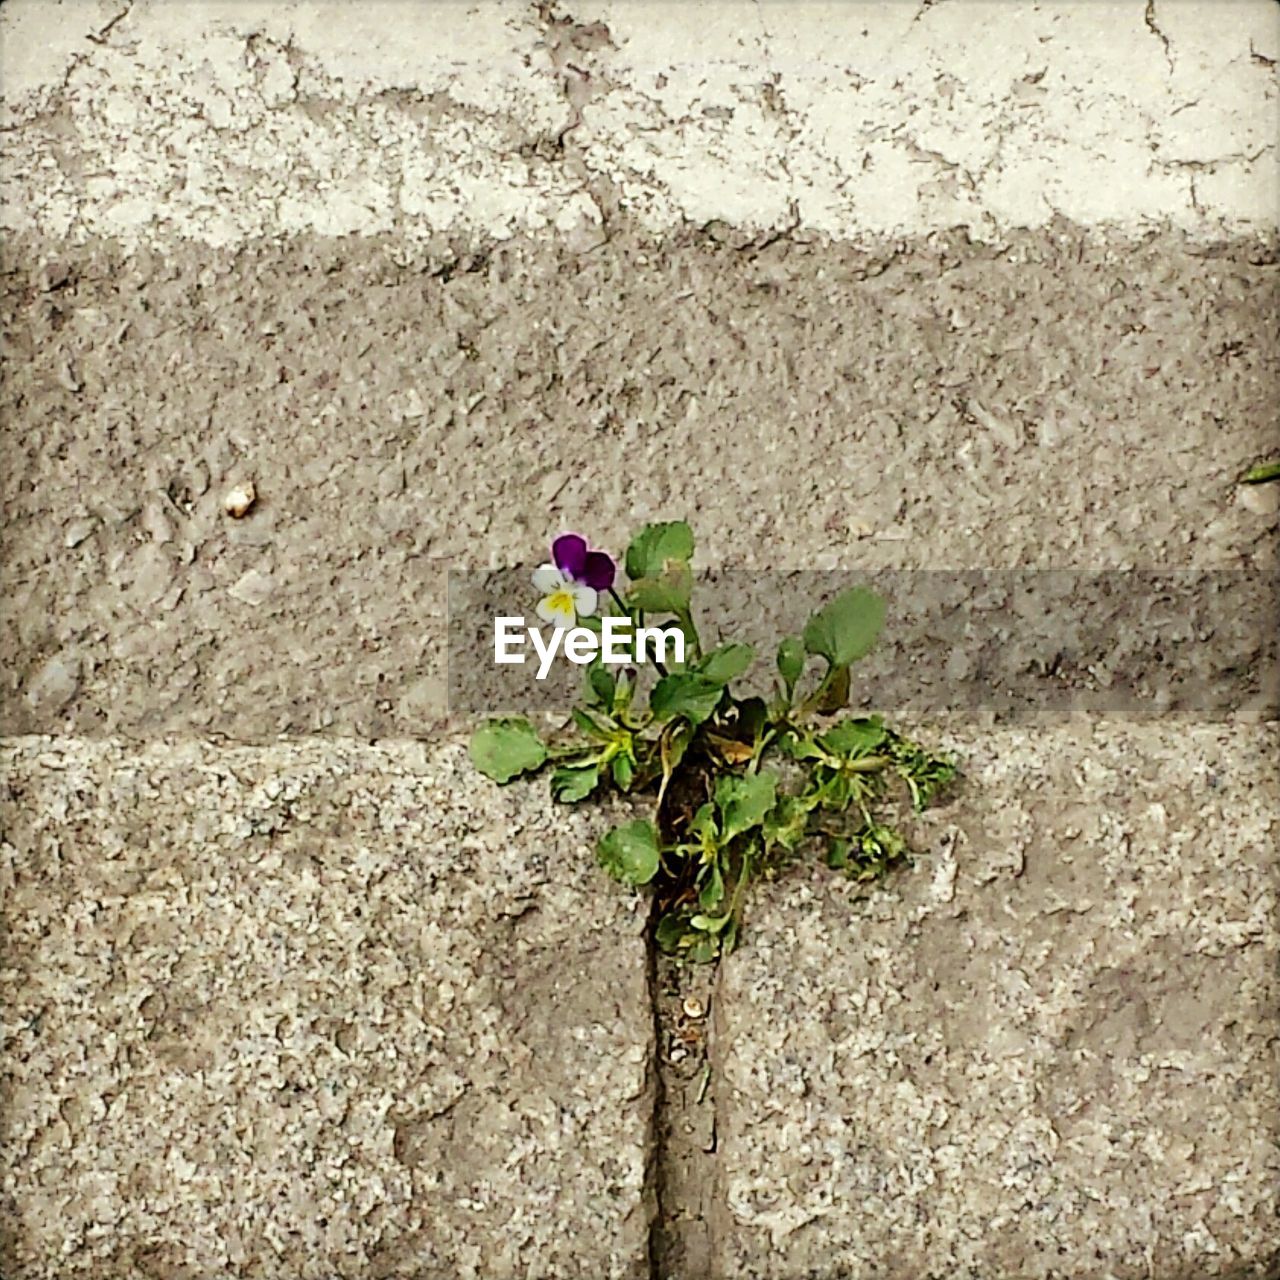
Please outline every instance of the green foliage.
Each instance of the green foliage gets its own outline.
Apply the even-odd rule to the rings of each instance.
[[[495,781],[504,783],[523,773],[535,770],[542,766],[548,758],[546,749],[533,727],[526,719],[516,717],[490,720],[476,732],[472,739],[470,749],[473,762],[480,771]]]
[[[688,564],[678,562],[649,576],[634,581],[625,601],[630,609],[661,615],[680,615],[689,610],[692,590],[692,574]]]
[[[563,803],[574,803],[584,799],[592,793],[599,782],[600,766],[595,763],[581,766],[559,766],[553,771],[551,781],[552,791],[555,799]]]
[[[885,605],[880,597],[867,588],[852,588],[836,597],[809,620],[803,631],[803,643],[807,653],[825,658],[832,668],[845,668],[867,654],[874,645],[885,620]]]
[[[819,736],[817,742],[821,748],[843,759],[849,759],[864,755],[885,741],[887,734],[881,717],[875,716],[867,718],[845,720]]]
[[[799,680],[804,668],[806,653],[804,644],[800,637],[789,636],[782,639],[777,652],[776,665],[789,694]]]
[[[692,558],[694,547],[693,533],[685,521],[651,524],[640,530],[633,539],[626,552],[625,565],[627,575],[633,582],[661,574],[671,563],[688,565]]]
[[[830,867],[860,882],[879,879],[909,856],[905,840],[885,815],[894,787],[918,809],[930,804],[956,775],[955,765],[894,731],[878,716],[830,717],[848,703],[850,666],[871,650],[885,621],[885,602],[865,587],[843,592],[814,613],[799,636],[787,636],[777,649],[773,697],[736,696],[731,686],[749,670],[756,655],[749,644],[727,643],[703,654],[691,612],[693,536],[686,522],[648,525],[634,537],[624,557],[629,584],[620,596],[638,626],[648,615],[671,617],[687,636],[686,662],[675,670],[661,670],[646,699],[637,693],[634,679],[597,661],[587,668],[581,705],[571,711],[572,733],[545,745],[528,722],[514,717],[489,721],[472,738],[472,757],[480,770],[500,783],[550,764],[552,795],[563,803],[578,803],[611,787],[653,800],[653,816],[619,825],[598,840],[597,858],[609,875],[631,886],[648,886],[655,899],[654,940],[663,951],[693,963],[713,960],[737,945],[749,883],[811,850]],[[805,681],[809,657],[821,658],[826,665]],[[766,758],[783,762],[777,770],[762,767]]]
[[[740,644],[727,644],[715,650],[703,658],[698,665],[698,673],[710,683],[721,686],[727,685],[742,675],[752,664],[754,657],[754,650],[750,645]]]
[[[599,840],[597,847],[598,860],[609,874],[626,883],[637,886],[649,883],[657,873],[660,863],[659,840],[657,831],[651,821],[641,819],[616,827]]]
[[[650,697],[650,709],[655,720],[660,723],[681,716],[694,725],[703,723],[714,713],[724,692],[724,686],[696,673],[674,673],[663,677],[655,686]]]
[[[1252,467],[1242,478],[1242,483],[1253,484],[1258,484],[1271,482],[1280,479],[1280,458]]]
[[[724,843],[760,824],[775,804],[777,776],[773,773],[739,774],[726,773],[717,778],[715,789],[715,802],[719,815],[719,837]]]

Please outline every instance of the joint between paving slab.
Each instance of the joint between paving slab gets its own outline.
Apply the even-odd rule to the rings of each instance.
[[[646,961],[646,979],[653,1023],[653,1058],[650,1064],[652,1087],[652,1102],[649,1123],[649,1146],[646,1158],[646,1182],[650,1198],[650,1215],[647,1258],[650,1280],[662,1280],[660,1236],[664,1215],[664,1163],[665,1143],[661,1122],[665,1106],[665,1093],[661,1070],[662,1029],[658,998],[657,950],[654,939],[654,913],[651,909],[650,919],[645,931]]]
[[[717,1252],[715,1226],[722,1204],[722,1180],[718,1149],[717,1089],[719,1066],[714,1029],[719,987],[719,966],[682,965],[662,953],[653,935],[659,914],[655,908],[646,934],[654,1025],[655,1078],[651,1153],[654,1206],[649,1255],[651,1280],[704,1280],[715,1271]]]

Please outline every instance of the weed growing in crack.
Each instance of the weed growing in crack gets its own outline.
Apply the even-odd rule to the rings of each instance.
[[[619,592],[612,561],[576,535],[564,535],[533,580],[546,594],[537,611],[544,621],[602,632],[595,604],[607,594],[633,631],[663,618],[683,639],[683,661],[655,661],[658,679],[641,698],[634,668],[612,667],[598,654],[586,668],[583,698],[562,730],[545,743],[527,718],[491,719],[474,733],[470,751],[476,767],[499,784],[549,767],[552,794],[561,803],[579,803],[606,788],[652,797],[652,815],[616,826],[597,841],[597,860],[611,876],[633,886],[651,886],[656,900],[655,942],[666,953],[695,962],[709,962],[737,945],[750,882],[810,852],[857,881],[877,880],[908,857],[905,839],[884,814],[892,783],[898,782],[920,811],[955,777],[955,765],[892,729],[878,716],[837,717],[848,702],[851,666],[870,652],[884,623],[884,601],[865,587],[844,591],[811,616],[800,634],[786,637],[778,647],[773,696],[735,696],[733,686],[755,661],[752,646],[729,642],[704,652],[691,610],[693,535],[684,521],[645,526],[633,539],[624,558],[628,585]]]

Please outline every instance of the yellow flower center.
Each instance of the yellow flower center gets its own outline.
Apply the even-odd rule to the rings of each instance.
[[[552,593],[548,598],[548,608],[555,613],[566,613],[573,614],[575,610],[573,594],[568,589],[561,589]]]

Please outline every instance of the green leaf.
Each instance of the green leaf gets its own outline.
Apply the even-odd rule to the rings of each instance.
[[[673,954],[678,951],[688,932],[688,924],[678,913],[669,913],[661,918],[655,929],[654,939],[660,950],[667,954]]]
[[[614,731],[608,724],[602,723],[599,717],[582,708],[576,707],[571,710],[571,717],[578,728],[591,739],[606,744],[612,742]]]
[[[658,834],[651,821],[640,819],[616,827],[600,839],[597,845],[597,857],[602,867],[614,878],[634,886],[647,884],[656,874],[660,865]]]
[[[842,773],[832,772],[820,788],[819,796],[822,807],[830,811],[842,812],[848,807],[854,797],[854,783]]]
[[[882,598],[865,587],[856,587],[841,593],[811,617],[804,630],[803,643],[808,653],[826,658],[832,666],[841,667],[860,659],[872,648],[884,623],[885,607]]]
[[[826,861],[828,866],[833,869],[846,869],[849,864],[849,841],[841,838],[836,838],[831,841],[828,849]]]
[[[712,917],[702,914],[692,916],[689,923],[693,928],[706,933],[713,934],[719,933],[732,919],[731,912],[718,917]]]
[[[714,807],[710,802],[700,805],[690,821],[689,831],[705,844],[714,843],[718,834]]]
[[[586,678],[587,689],[607,712],[612,710],[616,687],[616,682],[613,671],[597,658],[587,667]]]
[[[720,647],[704,657],[698,665],[698,673],[708,680],[721,685],[726,685],[740,676],[749,668],[754,658],[754,649],[749,645],[732,643]]]
[[[723,879],[718,863],[713,861],[710,865],[710,874],[699,892],[699,904],[704,911],[713,911],[723,900],[725,891]]]
[[[693,555],[694,543],[692,531],[685,521],[648,524],[636,534],[626,552],[625,566],[628,577],[634,581],[660,574],[669,562],[688,562]]]
[[[712,934],[695,934],[686,954],[688,961],[695,964],[709,963],[715,959],[722,949],[722,944],[719,936]]]
[[[885,741],[887,732],[880,716],[846,720],[834,726],[819,737],[818,742],[823,748],[833,755],[848,759],[864,755]]]
[[[470,753],[473,763],[483,774],[499,783],[506,783],[521,774],[538,769],[547,760],[547,752],[536,731],[527,719],[519,717],[491,719],[473,734],[470,745]]]
[[[806,836],[809,810],[796,796],[781,795],[762,823],[762,831],[766,844],[777,844],[789,852],[794,850]]]
[[[793,688],[803,671],[805,660],[805,646],[799,636],[787,636],[779,644],[776,659],[777,668],[789,691]]]
[[[553,771],[551,779],[552,792],[555,799],[563,803],[575,803],[589,796],[599,782],[599,766],[595,764],[581,766],[560,766]]]
[[[721,814],[721,840],[726,843],[736,836],[760,824],[775,802],[776,790],[776,775],[770,772],[755,774],[737,775],[722,775],[716,783],[715,800]]]
[[[692,591],[692,573],[687,563],[679,562],[653,575],[634,580],[625,599],[629,608],[653,614],[683,614],[689,610]]]
[[[634,762],[629,754],[620,754],[612,760],[611,769],[613,780],[620,789],[625,792],[630,790],[635,775]]]
[[[848,666],[830,667],[820,687],[820,694],[814,708],[821,713],[830,714],[843,709],[848,703],[850,687],[850,675]]]
[[[698,674],[679,672],[664,676],[654,687],[650,696],[650,708],[656,720],[660,722],[682,717],[694,724],[699,724],[708,719],[715,711],[723,694],[723,687]]]
[[[806,733],[797,733],[793,731],[785,733],[779,740],[780,749],[787,755],[794,760],[817,759],[821,758],[821,751],[812,737]]]
[[[633,679],[629,678],[625,670],[621,670],[616,678],[612,704],[612,713],[615,718],[625,717],[630,708],[631,703],[635,690],[635,683]]]
[[[1260,484],[1280,479],[1280,460],[1273,460],[1266,463],[1260,464],[1250,469],[1243,477],[1243,483],[1252,484]]]

